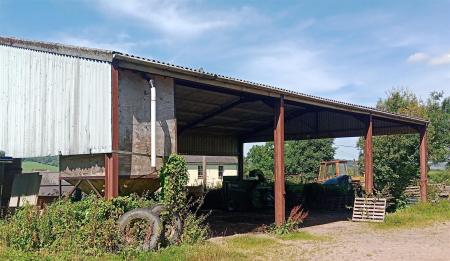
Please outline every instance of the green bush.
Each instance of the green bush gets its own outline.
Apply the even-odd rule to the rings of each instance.
[[[14,249],[28,252],[69,253],[81,255],[97,256],[107,253],[120,252],[121,239],[117,222],[120,216],[131,209],[149,207],[157,203],[147,197],[128,196],[105,200],[91,195],[79,201],[74,201],[66,199],[57,201],[41,210],[32,206],[26,206],[18,209],[15,214],[11,216],[5,221],[0,223],[0,238],[4,246]],[[209,229],[205,222],[207,215],[197,214],[199,208],[203,202],[203,198],[190,203],[187,199],[187,189],[186,185],[188,180],[186,164],[183,158],[177,155],[171,155],[161,171],[161,182],[162,188],[160,202],[167,206],[168,211],[162,215],[163,222],[173,221],[173,213],[177,212],[184,224],[181,239],[182,243],[190,244],[205,240],[209,234]],[[121,252],[126,255],[135,253],[137,249],[127,248]],[[191,210],[196,207],[196,212]]]
[[[208,215],[199,214],[198,211],[203,202],[204,198],[199,198],[198,200],[190,201],[187,198],[188,191],[187,186],[188,181],[187,164],[183,157],[172,153],[161,170],[160,174],[161,182],[161,202],[167,206],[168,206],[169,211],[163,215],[163,222],[170,222],[171,213],[178,213],[183,222],[183,232],[181,236],[181,242],[184,244],[192,244],[206,240],[209,233],[209,227],[205,223]],[[197,210],[192,211],[193,207]]]
[[[1,225],[1,239],[5,245],[19,250],[30,251],[45,250],[49,252],[75,252],[90,255],[96,255],[107,252],[117,252],[119,249],[120,239],[116,222],[119,217],[125,212],[138,207],[147,207],[151,205],[150,201],[144,200],[134,196],[120,197],[114,199],[110,201],[99,199],[93,196],[90,196],[78,202],[73,202],[69,200],[61,200],[54,203],[41,211],[32,206],[26,206],[17,210],[8,220]]]
[[[204,241],[206,240],[209,234],[209,227],[205,223],[206,219],[208,215],[196,215],[195,213],[189,212],[184,220],[184,227],[183,232],[181,237],[181,241],[185,244],[193,244]]]
[[[161,188],[161,199],[162,203],[169,207],[169,212],[180,212],[187,203],[187,193],[188,173],[187,166],[186,162],[183,157],[175,154],[172,154],[162,168],[160,172]]]

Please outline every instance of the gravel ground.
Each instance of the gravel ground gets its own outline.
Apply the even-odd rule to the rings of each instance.
[[[381,260],[385,261],[406,260],[410,261],[419,260],[450,260],[450,222],[437,224],[433,226],[422,228],[383,230],[376,229],[368,224],[348,221],[338,221],[330,223],[311,226],[301,229],[315,235],[319,235],[324,236],[325,240],[283,240],[277,239],[278,244],[275,246],[270,246],[263,250],[259,249],[252,252],[252,260],[330,260],[334,261],[349,260]],[[219,244],[223,244],[223,240],[230,239],[230,235],[225,237],[220,237],[212,238],[211,241]],[[271,237],[267,234],[249,233],[255,236],[264,237]]]
[[[297,242],[298,247],[305,250],[306,254],[298,259],[321,260],[398,260],[450,260],[450,222],[438,224],[431,227],[421,228],[382,231],[373,229],[364,223],[356,223],[348,221],[337,222],[305,228],[304,230],[314,234],[332,236],[333,240],[313,244],[313,251],[307,249],[302,242]]]

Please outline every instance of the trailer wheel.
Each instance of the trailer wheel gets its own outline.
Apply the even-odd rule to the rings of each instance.
[[[119,218],[118,223],[123,242],[125,246],[135,246],[145,251],[151,250],[157,247],[157,245],[160,239],[162,229],[161,228],[161,222],[159,216],[154,214],[149,208],[138,208],[133,210],[129,211],[124,214]],[[136,231],[136,234],[132,233]]]
[[[174,243],[178,243],[180,240],[183,229],[183,224],[180,217],[178,213],[173,213],[173,215],[170,223],[165,225],[164,229],[164,233],[163,236],[170,242]],[[165,211],[166,207],[165,206],[161,204],[157,204],[151,208],[152,212],[159,217],[160,217],[161,213]]]

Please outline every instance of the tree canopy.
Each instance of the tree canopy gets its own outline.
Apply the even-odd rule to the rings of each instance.
[[[382,136],[374,137],[373,143],[374,176],[375,190],[387,192],[395,198],[399,199],[405,188],[417,179],[419,175],[419,155],[418,151],[419,141],[419,134],[413,134],[411,135],[400,135]],[[387,97],[378,101],[377,108],[392,112],[421,117],[430,120],[428,128],[428,151],[430,160],[436,162],[447,161],[450,155],[449,149],[450,147],[450,115],[449,111],[450,103],[449,98],[444,98],[444,92],[432,92],[429,97],[425,102],[417,98],[418,97],[407,89],[394,89],[388,93]],[[363,137],[357,142],[361,150],[363,149]],[[359,163],[363,164],[362,159]]]
[[[287,174],[301,174],[308,179],[311,180],[316,177],[319,169],[320,162],[324,160],[329,160],[333,159],[335,153],[335,149],[333,146],[333,139],[318,139],[314,140],[288,141],[285,144],[285,170]],[[272,141],[263,145],[256,145],[251,148],[245,160],[246,162],[246,167],[248,171],[258,169],[262,171],[267,179],[273,180],[273,163],[274,147]]]

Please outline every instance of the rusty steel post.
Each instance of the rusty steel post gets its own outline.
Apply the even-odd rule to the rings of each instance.
[[[280,99],[275,108],[274,129],[274,170],[275,184],[274,188],[275,192],[275,224],[279,226],[285,223],[285,189],[284,156],[284,96],[281,96]]]
[[[111,104],[112,144],[112,153],[108,154],[105,154],[105,199],[111,199],[119,195],[118,188],[119,190],[119,162],[118,157],[117,150],[119,150],[119,88],[119,71],[116,65],[113,63],[111,74],[111,93],[112,99]]]
[[[427,128],[425,127],[420,129],[420,143],[419,147],[420,167],[420,195],[422,203],[427,201],[427,170],[428,172],[427,165]]]
[[[373,194],[373,148],[372,144],[373,128],[373,124],[372,115],[370,115],[369,118],[366,131],[365,140],[364,152],[365,180],[365,190],[366,194]]]

